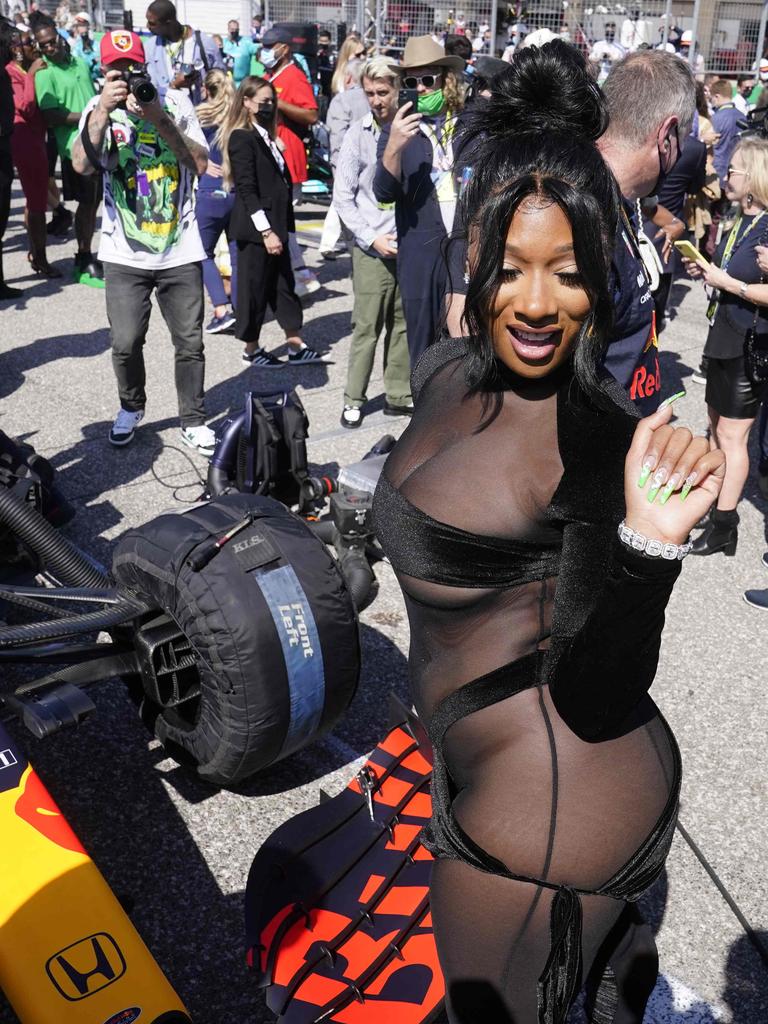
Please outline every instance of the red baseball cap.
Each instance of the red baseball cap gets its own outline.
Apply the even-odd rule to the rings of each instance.
[[[122,29],[105,33],[100,44],[101,65],[107,67],[116,61],[122,59],[130,59],[145,64],[146,60],[143,44],[138,34]]]

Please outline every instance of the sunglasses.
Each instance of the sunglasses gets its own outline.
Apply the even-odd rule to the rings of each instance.
[[[413,76],[404,77],[403,82],[404,87],[408,89],[416,89],[420,83],[426,88],[432,88],[440,78],[440,75],[429,75]]]
[[[729,166],[727,169],[726,178],[730,178],[733,175],[742,175],[746,173],[744,169],[740,169]]]
[[[363,51],[358,52],[353,55],[353,59],[361,59],[365,58],[366,54],[366,50],[361,50]]]

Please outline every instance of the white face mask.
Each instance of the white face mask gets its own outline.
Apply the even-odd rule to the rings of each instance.
[[[274,49],[270,49],[262,48],[259,58],[260,62],[264,65],[265,68],[270,69],[274,67],[278,61],[276,54]]]
[[[768,82],[768,71],[761,71],[759,77],[761,82]]]

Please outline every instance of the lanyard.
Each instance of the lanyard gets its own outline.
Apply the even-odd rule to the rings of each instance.
[[[738,219],[732,228],[727,239],[720,266],[721,270],[726,270],[734,253],[738,249],[765,214],[765,209],[755,216],[752,222],[744,232],[740,238],[737,237],[743,221],[743,215],[739,215]],[[714,293],[707,310],[707,317],[710,323],[713,324],[720,304],[719,296],[720,292],[718,288]]]
[[[622,202],[620,209],[620,213],[623,224],[621,233],[624,242],[630,255],[640,263],[648,287],[652,282],[644,261],[635,230]],[[639,223],[641,223],[641,209],[639,199],[638,201],[638,213]]]
[[[436,130],[422,121],[419,126],[422,132],[430,142],[433,154],[433,168],[443,172],[451,170],[453,161],[452,146],[452,141],[455,129],[455,119],[449,116],[446,120],[444,130],[439,136]]]

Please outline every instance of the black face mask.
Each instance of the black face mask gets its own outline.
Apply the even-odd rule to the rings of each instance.
[[[263,124],[270,124],[273,120],[275,108],[273,103],[270,102],[266,103],[262,103],[257,110],[256,117],[259,122]]]
[[[234,30],[236,31],[231,31],[229,34],[231,40],[236,42],[240,39],[240,35],[239,31]]]

